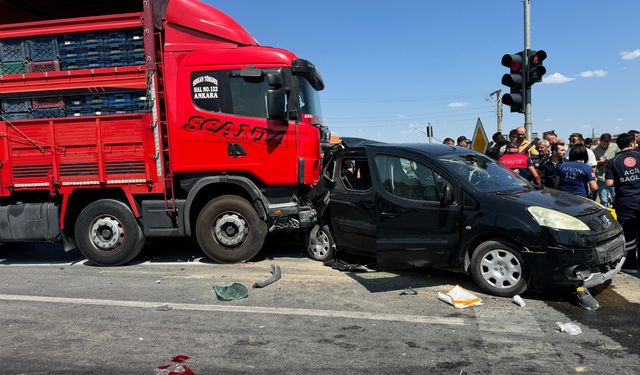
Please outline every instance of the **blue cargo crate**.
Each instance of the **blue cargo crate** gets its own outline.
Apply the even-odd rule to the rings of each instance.
[[[21,99],[2,99],[2,103],[1,105],[3,113],[10,113],[29,112],[32,110],[32,106],[31,99],[19,98]]]
[[[133,113],[133,108],[131,105],[127,105],[121,104],[123,105],[115,105],[108,108],[108,114],[128,114]]]
[[[24,39],[13,39],[9,40],[0,40],[0,61],[10,61],[14,62],[19,61],[26,61],[28,57],[27,46]]]
[[[50,108],[46,109],[39,109],[33,110],[32,115],[33,119],[55,118],[59,118],[66,117],[66,112],[64,108]]]
[[[86,105],[86,96],[80,95],[75,95],[73,96],[68,96],[64,98],[65,106],[70,107],[80,107]]]
[[[35,38],[28,40],[27,44],[28,48],[28,54],[31,61],[39,62],[46,61],[50,61],[55,60],[59,58],[58,45],[56,37],[42,37],[40,38]]]
[[[102,40],[107,43],[109,43],[121,41],[126,42],[128,38],[128,34],[127,31],[123,30],[117,30],[113,31],[109,31],[102,33]]]
[[[32,113],[30,112],[18,112],[14,113],[2,113],[0,116],[2,116],[2,120],[7,121],[27,120],[32,119]]]
[[[107,95],[107,99],[110,105],[114,105],[121,104],[130,105],[131,103],[131,97],[130,93],[122,92],[124,93],[112,93]]]
[[[109,100],[107,95],[93,94],[95,95],[89,95],[85,97],[85,103],[86,103],[90,105],[97,105],[108,104]]]

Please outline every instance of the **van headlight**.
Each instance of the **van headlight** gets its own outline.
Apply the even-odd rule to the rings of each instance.
[[[536,206],[532,206],[527,208],[528,211],[538,223],[539,225],[548,227],[553,229],[577,231],[589,231],[590,229],[585,223],[571,216],[554,210]]]

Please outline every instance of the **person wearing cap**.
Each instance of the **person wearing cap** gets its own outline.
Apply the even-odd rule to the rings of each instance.
[[[529,181],[533,180],[536,186],[541,186],[541,179],[531,159],[528,155],[519,152],[519,146],[515,143],[510,143],[506,145],[506,153],[497,160],[497,161],[505,167],[510,169],[517,174]]]
[[[471,141],[464,136],[461,136],[457,138],[457,146],[461,147],[468,148],[470,147]]]
[[[629,273],[638,273],[638,239],[640,223],[640,153],[636,152],[637,147],[634,133],[624,133],[617,136],[616,143],[621,151],[605,165],[605,182],[607,186],[615,188],[615,196],[614,207],[616,211],[618,220],[622,225],[625,239],[626,259],[622,269]]]
[[[454,140],[451,138],[448,137],[444,139],[443,144],[447,145],[454,146],[455,144]]]

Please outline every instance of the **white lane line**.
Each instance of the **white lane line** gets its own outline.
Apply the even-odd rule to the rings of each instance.
[[[459,318],[424,316],[420,315],[392,314],[333,310],[304,309],[250,306],[232,306],[154,302],[98,299],[71,298],[42,296],[12,295],[0,294],[0,300],[7,301],[38,302],[82,305],[105,306],[140,308],[153,308],[157,306],[167,305],[175,310],[230,312],[237,313],[281,315],[290,316],[307,316],[329,318],[337,318],[418,323],[429,324],[454,325],[458,326],[465,325],[464,319]]]

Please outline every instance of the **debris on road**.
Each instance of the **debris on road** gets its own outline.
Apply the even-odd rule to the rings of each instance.
[[[409,287],[409,288],[403,290],[399,292],[399,295],[416,295],[419,293],[413,289],[411,288],[413,287]]]
[[[325,265],[337,270],[343,271],[366,272],[375,272],[372,270],[365,265],[357,264],[351,264],[339,259],[333,259],[322,263]]]
[[[254,283],[253,288],[262,288],[267,286],[277,281],[281,278],[281,271],[280,267],[276,264],[272,264],[271,267],[271,271],[272,275],[270,277],[263,281]]]
[[[236,267],[240,267],[253,266],[254,264],[254,262],[248,261],[250,262],[238,262],[236,263]]]
[[[515,295],[513,298],[513,302],[521,307],[525,307],[526,305],[526,304],[522,298],[518,295]]]
[[[172,363],[156,367],[154,374],[157,375],[174,375],[178,374],[193,375],[197,374],[189,367],[185,364],[190,358],[188,355],[179,355],[171,359]]]
[[[160,280],[156,280],[156,284],[160,284],[162,282]]]
[[[220,285],[214,285],[213,288],[219,301],[231,301],[236,300],[243,299],[248,297],[248,292],[247,288],[243,285],[239,283],[234,283],[228,286]]]
[[[463,288],[457,285],[446,293],[438,292],[437,297],[440,300],[450,304],[456,308],[461,308],[459,309],[475,306],[482,305],[482,300],[478,297],[474,295],[470,292]]]
[[[570,335],[578,335],[582,333],[580,326],[575,323],[571,322],[565,323],[560,322],[556,322],[560,332],[568,333]]]
[[[163,304],[163,305],[154,306],[154,309],[157,311],[169,311],[173,309],[167,304]]]

